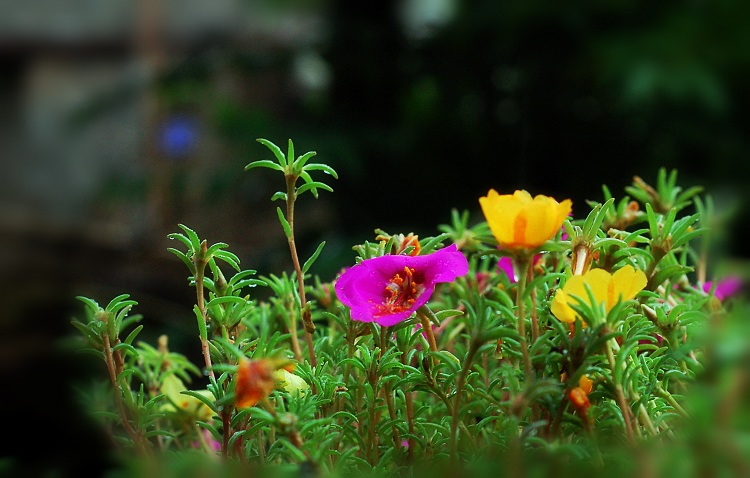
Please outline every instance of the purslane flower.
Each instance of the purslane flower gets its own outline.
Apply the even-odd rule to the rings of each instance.
[[[168,403],[163,406],[162,410],[168,412],[176,412],[179,410],[191,417],[207,421],[213,416],[213,411],[200,400],[193,396],[181,393],[188,390],[180,378],[174,374],[170,374],[163,379],[160,391],[168,398]],[[211,400],[213,399],[213,394],[207,390],[199,390],[196,392]]]
[[[468,273],[468,261],[454,244],[427,255],[418,256],[400,255],[387,255],[368,259],[348,269],[340,276],[335,285],[336,294],[340,301],[351,309],[351,319],[364,322],[375,322],[382,326],[391,326],[408,318],[431,297],[437,284],[450,282]]]
[[[718,280],[714,292],[714,296],[721,301],[728,297],[734,295],[740,291],[742,287],[742,279],[736,276],[732,276],[721,280]],[[703,286],[703,292],[710,293],[713,286],[713,281],[708,281]]]
[[[275,370],[273,363],[269,360],[263,359],[255,360],[243,359],[239,360],[237,372],[235,376],[236,383],[235,388],[235,403],[238,408],[246,408],[255,406],[261,400],[265,398],[272,393],[276,385],[276,379],[273,374]]]
[[[579,317],[570,304],[584,303],[590,305],[595,305],[604,304],[605,311],[609,312],[618,302],[632,299],[647,285],[647,278],[643,272],[628,265],[611,274],[604,269],[593,269],[582,275],[571,276],[563,287],[556,292],[551,304],[551,311],[554,316],[563,322],[572,323]],[[591,304],[589,296],[586,290],[588,284],[597,303]]]
[[[481,207],[490,229],[501,247],[511,249],[533,249],[543,244],[548,240],[555,236],[570,213],[572,208],[572,202],[568,199],[559,203],[551,197],[540,195],[533,197],[525,190],[517,190],[511,195],[500,195],[492,188],[486,196],[479,199]]]
[[[593,387],[593,381],[586,375],[584,375],[580,378],[578,386],[570,390],[568,396],[575,409],[583,416],[587,415],[590,405],[588,397]]]
[[[267,397],[277,388],[281,388],[291,392],[296,391],[303,393],[303,386],[295,379],[296,375],[289,373],[284,375],[283,371],[290,372],[296,367],[293,361],[281,358],[270,358],[254,359],[240,358],[235,376],[235,395],[234,400],[237,408],[247,408],[252,407]]]

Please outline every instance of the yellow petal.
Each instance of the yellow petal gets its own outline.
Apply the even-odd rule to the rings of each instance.
[[[608,310],[612,308],[619,301],[625,301],[633,299],[647,284],[647,279],[644,272],[638,270],[629,265],[627,265],[617,271],[612,275],[613,291],[612,304],[608,303]]]
[[[296,393],[302,395],[309,389],[309,385],[300,377],[282,368],[272,373],[278,382],[278,387],[283,389],[293,395]]]
[[[511,195],[500,195],[494,190],[490,190],[487,196],[479,199],[480,204],[490,229],[500,245],[505,248],[536,248],[556,235],[571,209],[571,200],[566,200],[559,204],[554,198],[541,195],[533,197],[525,190],[517,190]]]
[[[570,214],[572,210],[572,202],[569,198],[559,203],[557,207],[557,220],[562,228],[563,222],[567,219]]]
[[[577,317],[575,312],[568,304],[567,297],[563,289],[559,289],[555,294],[551,303],[551,313],[559,320],[566,323],[571,323],[575,321]]]
[[[579,380],[579,387],[588,395],[591,391],[593,387],[593,381],[587,376],[589,375],[582,375],[580,379]]]
[[[487,196],[479,198],[479,202],[490,229],[500,245],[506,246],[513,242],[514,223],[521,210],[521,202],[513,199],[513,196],[507,195],[500,195],[494,190],[490,190]]]
[[[174,374],[170,374],[163,379],[161,389],[161,393],[167,396],[169,402],[164,405],[163,410],[173,412],[179,408],[191,414],[200,419],[206,420],[213,416],[213,411],[200,400],[192,396],[180,393],[187,390],[181,379]],[[198,390],[197,393],[209,399],[213,400],[213,394],[207,390]]]
[[[161,388],[160,386],[160,391],[169,398],[172,402],[178,403],[186,396],[181,394],[181,392],[187,389],[181,379],[174,374],[170,374],[163,378]]]
[[[527,217],[526,221],[525,246],[531,248],[540,246],[556,234],[560,227],[557,220],[557,203],[552,199],[541,195],[534,198],[532,202],[528,204],[523,214]]]
[[[593,269],[581,276],[573,276],[569,278],[564,287],[564,289],[568,295],[578,299],[578,303],[584,303],[594,307],[604,303],[606,308],[607,302],[609,285],[611,281],[611,275],[606,271],[602,269]],[[596,302],[595,304],[591,304],[586,288],[586,284],[590,288]]]

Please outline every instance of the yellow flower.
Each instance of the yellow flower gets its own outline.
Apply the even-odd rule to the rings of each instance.
[[[620,301],[632,300],[647,284],[647,278],[643,272],[628,265],[611,274],[603,269],[593,269],[582,275],[571,276],[563,287],[556,292],[551,304],[551,311],[553,315],[563,322],[572,323],[579,317],[569,304],[570,299],[575,303],[584,303],[591,306],[589,297],[586,290],[586,285],[588,285],[598,305],[603,303],[607,313]]]
[[[310,387],[301,377],[283,368],[274,372],[273,374],[277,381],[277,388],[280,388],[288,392],[293,395],[297,393],[303,396]]]
[[[572,205],[571,201],[567,199],[559,203],[554,199],[543,195],[531,196],[526,190],[517,190],[511,195],[500,195],[494,189],[489,191],[487,196],[479,199],[480,205],[491,230],[501,247],[511,249],[534,249],[554,237],[571,211]]]
[[[586,395],[590,394],[593,388],[593,381],[587,376],[589,375],[582,375],[580,379],[579,380],[579,384],[578,388],[582,388],[580,389],[583,390]]]
[[[160,391],[167,396],[169,403],[164,405],[163,410],[169,412],[175,412],[179,409],[193,417],[206,421],[213,416],[213,411],[200,400],[195,397],[181,393],[187,389],[180,378],[173,374],[166,376],[163,380]],[[213,401],[213,395],[207,390],[198,390],[197,393]]]

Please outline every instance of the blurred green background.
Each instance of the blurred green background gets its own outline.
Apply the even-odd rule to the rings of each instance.
[[[712,271],[747,260],[749,209],[750,4],[741,0],[645,2],[443,0],[179,1],[26,2],[15,0],[0,6],[0,47],[6,67],[0,82],[0,142],[3,146],[3,172],[0,176],[0,253],[4,310],[0,362],[7,391],[46,379],[53,391],[90,372],[78,360],[58,354],[53,345],[72,331],[68,319],[82,310],[73,297],[83,294],[103,303],[125,291],[140,303],[148,341],[168,332],[174,350],[199,358],[192,316],[193,297],[183,264],[167,252],[167,235],[185,223],[211,242],[226,241],[246,266],[264,275],[292,269],[271,195],[284,187],[281,175],[265,170],[242,171],[247,162],[272,157],[255,139],[263,137],[283,147],[291,137],[299,154],[311,150],[339,172],[339,179],[328,181],[336,192],[302,197],[298,206],[298,245],[305,258],[324,240],[328,243],[313,271],[326,282],[355,257],[351,246],[374,238],[374,229],[431,236],[456,207],[480,221],[477,199],[491,188],[509,192],[517,188],[573,200],[575,215],[587,213],[586,200],[601,200],[603,183],[619,198],[635,174],[652,183],[660,167],[677,168],[681,186],[703,185],[722,213]],[[9,407],[23,406],[55,424],[73,399],[63,398],[51,407],[47,394],[12,397]],[[81,463],[63,445],[52,458],[72,470]]]

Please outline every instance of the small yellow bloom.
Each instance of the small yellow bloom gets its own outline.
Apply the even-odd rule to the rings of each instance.
[[[274,372],[273,374],[277,381],[277,387],[286,391],[293,395],[298,394],[303,396],[310,387],[301,377],[283,368]]]
[[[579,380],[579,387],[583,390],[586,395],[590,394],[593,388],[593,381],[587,376],[589,375],[582,375],[580,379]]]
[[[647,278],[643,272],[628,265],[611,274],[603,269],[593,269],[582,275],[571,276],[563,287],[556,292],[551,304],[551,311],[553,315],[563,322],[572,323],[579,317],[569,304],[570,300],[591,305],[585,286],[588,285],[598,305],[603,303],[607,313],[620,301],[632,300],[647,284]]]
[[[553,198],[542,195],[532,197],[526,190],[517,190],[511,195],[500,195],[494,190],[490,190],[487,196],[479,199],[480,205],[491,230],[501,247],[511,249],[531,249],[536,248],[555,236],[571,211],[572,205],[571,201],[567,199],[559,203]]]
[[[200,400],[195,397],[181,393],[188,390],[181,379],[174,374],[169,374],[163,380],[160,390],[170,401],[164,405],[163,410],[169,412],[175,412],[179,409],[193,417],[206,421],[213,416],[213,411]],[[209,390],[198,390],[197,393],[211,400],[215,399]]]

